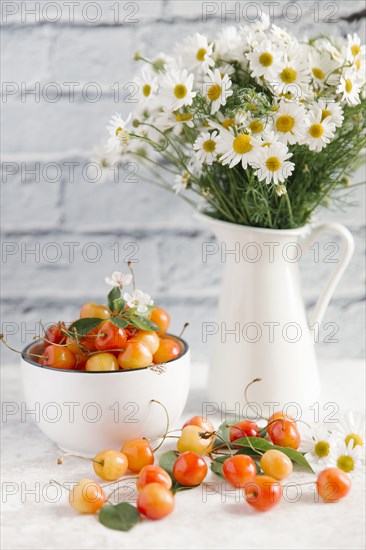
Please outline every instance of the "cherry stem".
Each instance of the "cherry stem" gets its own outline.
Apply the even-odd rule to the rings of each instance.
[[[251,407],[247,394],[249,387],[253,385],[253,384],[261,381],[263,379],[259,378],[256,378],[253,380],[248,384],[247,385],[244,390],[244,397],[246,405],[248,405],[251,410],[255,412],[256,417],[258,416],[260,419],[268,421],[269,420],[261,415],[258,415],[256,411]]]
[[[189,322],[185,322],[181,331],[179,335],[180,339],[181,338],[183,334],[188,327],[189,326]]]
[[[131,273],[132,277],[133,290],[137,289],[136,288],[135,277],[134,271],[131,264],[131,261],[128,261],[127,265]]]
[[[70,489],[61,483],[55,480],[51,480],[49,482],[51,485],[55,484],[66,490],[70,493],[71,491]]]
[[[249,447],[256,453],[262,456],[263,456],[264,453],[259,450],[255,449],[251,443],[247,434],[244,434],[244,437],[247,439]]]
[[[228,442],[226,442],[224,438],[223,438],[215,432],[212,433],[214,433],[216,437],[222,441],[223,441],[224,445],[222,445],[227,447],[229,451],[231,456],[233,456],[233,453],[231,448]]]
[[[102,485],[102,488],[105,488],[110,486],[113,485],[120,483],[126,480],[133,479],[138,479],[138,476],[134,475],[130,475],[132,476],[126,476],[121,479],[113,481],[109,483]]]
[[[24,352],[17,350],[9,345],[5,339],[3,334],[0,334],[0,341],[2,341],[7,348],[16,353],[18,353],[22,355],[26,355],[32,357],[36,357],[44,359],[47,359],[47,356],[37,354],[33,353]]]
[[[165,412],[166,416],[166,422],[167,420],[166,429],[164,435],[161,441],[158,445],[153,451],[154,454],[160,447],[161,447],[165,440],[168,435],[169,429],[169,415],[167,409],[164,404],[157,400],[153,399],[149,402],[152,403],[157,403],[161,406],[162,406]],[[172,437],[177,437],[175,436],[169,436]]]
[[[100,461],[98,461],[92,458],[77,454],[71,453],[66,453],[57,459],[57,464],[63,464],[63,459],[66,457],[74,457],[82,459],[96,463],[102,466],[104,465],[104,463]]]

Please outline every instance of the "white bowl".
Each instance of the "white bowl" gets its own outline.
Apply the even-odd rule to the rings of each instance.
[[[171,426],[177,421],[184,409],[189,389],[190,351],[185,341],[174,336],[182,348],[182,353],[179,357],[161,365],[135,370],[104,372],[95,372],[66,370],[42,366],[31,359],[26,353],[35,353],[42,348],[42,343],[33,343],[24,349],[21,362],[22,378],[27,410],[35,411],[34,417],[40,430],[65,451],[93,455],[102,450],[109,449],[119,449],[124,442],[130,439],[142,437],[153,438],[164,434],[166,427],[166,417],[163,407],[151,400],[160,401],[167,409]]]

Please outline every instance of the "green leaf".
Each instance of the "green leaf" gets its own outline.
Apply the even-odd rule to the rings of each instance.
[[[121,296],[121,291],[120,287],[113,287],[111,291],[109,292],[108,297],[108,306],[113,312],[114,306],[114,301],[120,298]]]
[[[160,331],[161,329],[160,327],[148,319],[145,318],[137,315],[129,315],[125,317],[129,320],[130,324],[139,329],[149,331]]]
[[[228,443],[230,444],[230,437],[229,433],[230,427],[227,426],[227,422],[223,422],[216,431],[217,436],[214,441],[213,448],[223,445],[223,440]]]
[[[105,320],[98,318],[83,318],[76,321],[69,327],[68,331],[72,337],[76,338],[77,337],[85,336],[92,330],[102,323]]]
[[[223,461],[216,459],[215,460],[211,462],[211,468],[212,472],[219,476],[223,478],[224,477],[222,472],[223,462]],[[228,457],[225,457],[225,461],[226,459]]]
[[[128,326],[129,322],[125,319],[120,316],[112,316],[110,319],[110,320],[116,327],[121,328],[125,328]]]
[[[173,467],[178,455],[175,451],[168,451],[161,455],[161,456],[159,460],[159,466],[165,470],[170,476],[173,480],[174,480],[172,472],[173,471]]]
[[[122,298],[118,298],[113,301],[113,311],[117,309],[118,313],[122,312],[126,304],[126,301]]]
[[[293,462],[298,464],[303,467],[309,471],[313,472],[313,471],[309,463],[301,452],[290,448],[278,446],[272,444],[268,441],[262,438],[248,437],[250,438],[242,438],[235,440],[235,445],[250,449],[250,446],[257,450],[264,451],[271,449],[275,449],[280,451],[287,455],[291,460]]]
[[[134,527],[140,520],[141,516],[137,509],[137,508],[126,502],[123,502],[116,505],[105,505],[101,510],[99,514],[99,521],[105,526],[112,529],[123,531],[128,531]]]

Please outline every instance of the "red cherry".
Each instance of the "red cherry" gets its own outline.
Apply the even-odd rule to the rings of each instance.
[[[268,420],[267,427],[267,432],[270,437],[271,437],[271,432],[273,428],[276,423],[275,420],[285,420],[290,421],[296,424],[296,422],[292,416],[286,415],[279,411],[275,412],[275,414],[274,412]]]
[[[39,363],[43,365],[61,369],[65,369],[69,370],[74,369],[77,360],[74,354],[66,347],[53,345],[48,345],[45,349],[42,354],[45,357],[39,359]]]
[[[155,364],[159,364],[167,362],[178,357],[181,353],[181,349],[179,345],[176,340],[171,338],[165,337],[160,340],[159,348],[153,356],[153,360]]]
[[[299,431],[295,423],[291,421],[283,420],[279,420],[274,423],[271,432],[270,436],[273,444],[284,447],[288,447],[296,450],[299,447],[301,439]]]
[[[161,519],[171,513],[174,508],[174,497],[171,491],[159,483],[150,483],[141,489],[137,502],[137,507],[140,513],[153,520]]]
[[[233,456],[226,459],[223,464],[222,472],[226,481],[235,487],[242,488],[252,479],[256,476],[257,471],[256,466],[253,460],[250,456],[238,454],[238,455]]]
[[[213,432],[215,428],[211,421],[200,416],[193,416],[193,417],[185,422],[182,428],[182,429],[190,425],[197,426],[201,428],[203,432],[207,431],[209,432]]]
[[[238,439],[246,437],[260,437],[260,430],[258,426],[255,422],[248,420],[243,421],[239,422],[230,428],[229,433],[231,443]],[[239,444],[237,447],[240,448]]]
[[[266,511],[272,508],[280,501],[282,494],[282,488],[278,480],[266,475],[255,476],[255,478],[244,486],[244,495],[248,503],[253,507],[259,511]]]
[[[95,340],[95,346],[97,350],[104,351],[120,349],[123,350],[127,341],[127,334],[123,328],[119,328],[109,321],[105,321],[102,325],[99,326],[98,334]]]
[[[164,469],[159,466],[155,465],[147,465],[142,468],[140,472],[136,483],[138,490],[140,490],[147,485],[151,483],[159,483],[165,487],[165,488],[170,489],[172,485],[172,480],[168,473]]]
[[[205,460],[198,454],[190,451],[186,451],[178,457],[174,464],[172,474],[178,483],[184,486],[197,486],[205,479],[208,469]]]
[[[318,494],[326,503],[336,502],[347,495],[349,493],[351,486],[351,479],[348,474],[337,468],[329,468],[322,471],[318,476],[316,484]]]
[[[169,327],[170,323],[170,316],[168,312],[162,308],[158,307],[154,307],[150,314],[150,320],[161,328],[161,329],[157,334],[160,336],[164,335],[167,331]]]
[[[59,324],[54,324],[50,326],[46,329],[45,337],[47,341],[56,344],[61,344],[66,338],[65,334],[63,333],[62,329],[65,329],[65,324],[63,323],[57,323]]]

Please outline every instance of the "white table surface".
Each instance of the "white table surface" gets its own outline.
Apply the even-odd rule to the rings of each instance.
[[[45,437],[32,422],[21,423],[15,415],[2,425],[2,548],[7,549],[184,549],[302,549],[360,549],[365,547],[365,483],[363,474],[355,479],[349,496],[336,504],[314,503],[314,494],[304,485],[302,499],[295,503],[284,501],[268,513],[258,513],[248,506],[241,495],[224,497],[219,491],[203,499],[202,488],[176,494],[176,508],[173,514],[159,522],[144,520],[128,533],[110,530],[101,525],[95,516],[81,516],[69,507],[66,494],[57,503],[50,503],[52,492],[45,500],[42,496],[42,489],[50,479],[73,482],[83,477],[93,477],[90,464],[70,458],[62,467],[55,464],[60,452],[56,446]],[[343,361],[322,362],[320,368],[324,391],[323,402],[333,401],[340,404],[341,409],[364,410],[365,367],[362,361]],[[193,364],[190,396],[183,419],[199,413],[205,396],[206,364]],[[4,365],[2,369],[2,401],[19,403],[22,399],[19,371],[16,365]],[[292,479],[300,482],[312,479],[311,473],[297,472]],[[219,478],[210,473],[205,481],[221,484]],[[16,495],[6,495],[4,489],[14,488]],[[173,448],[172,440],[164,445],[163,451]],[[25,495],[26,491],[35,489],[36,493]],[[294,495],[289,491],[290,498]]]

